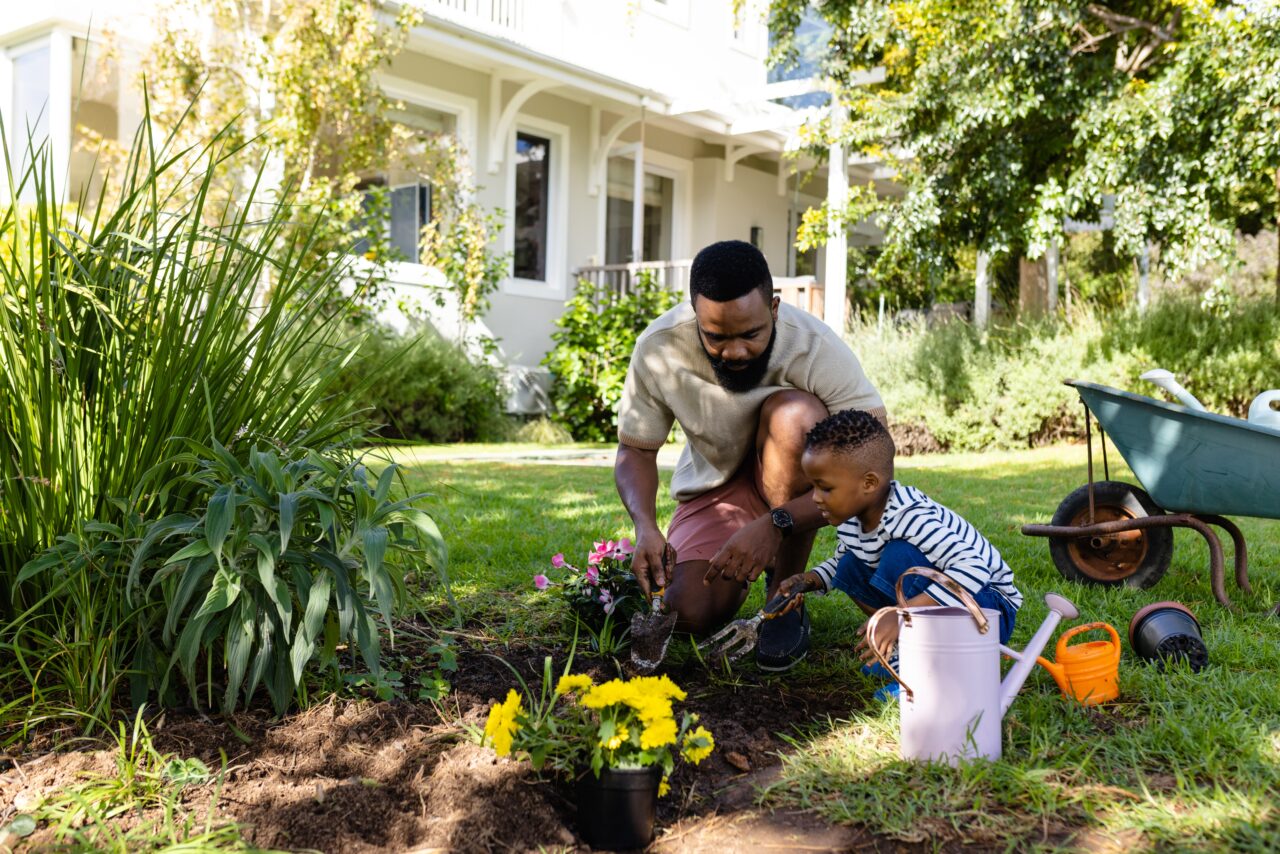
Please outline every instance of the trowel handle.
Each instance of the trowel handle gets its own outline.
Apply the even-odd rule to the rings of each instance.
[[[981,634],[986,634],[989,629],[989,621],[978,604],[973,598],[971,594],[952,578],[935,569],[927,567],[914,567],[908,569],[898,577],[895,588],[899,607],[904,609],[907,605],[903,590],[903,581],[907,575],[919,575],[927,578],[941,585],[958,598],[974,619]]]

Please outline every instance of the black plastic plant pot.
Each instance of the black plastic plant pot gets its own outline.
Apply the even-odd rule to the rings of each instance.
[[[660,765],[637,769],[603,769],[598,778],[589,770],[579,778],[577,786],[578,827],[583,839],[593,848],[612,850],[644,849],[653,839],[661,769]]]
[[[1142,659],[1162,665],[1168,662],[1185,660],[1193,671],[1198,672],[1208,664],[1209,658],[1208,651],[1202,638],[1198,622],[1186,607],[1177,602],[1165,601],[1145,606],[1134,615],[1129,626],[1129,639],[1132,647]]]

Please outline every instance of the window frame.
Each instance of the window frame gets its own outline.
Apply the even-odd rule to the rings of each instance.
[[[547,222],[547,253],[544,280],[525,279],[509,274],[502,283],[501,291],[507,294],[563,301],[568,295],[567,223],[570,200],[568,166],[570,162],[571,133],[568,125],[531,116],[519,114],[506,141],[507,155],[504,160],[506,175],[506,207],[502,237],[502,251],[512,262],[514,258],[516,167],[514,154],[518,133],[524,133],[548,139],[552,143],[548,165]]]
[[[693,163],[688,159],[646,147],[643,153],[644,161],[644,172],[673,180],[671,225],[672,233],[671,248],[672,262],[691,258],[690,224],[692,220],[692,183]],[[607,254],[607,179],[606,186],[602,188],[598,198],[597,230],[596,241],[597,250],[596,259],[602,265]],[[638,142],[614,144],[608,156],[629,158],[633,161],[639,146]]]
[[[49,53],[47,138],[55,174],[58,178],[57,189],[61,201],[65,201],[69,195],[68,179],[70,163],[72,128],[71,123],[72,97],[72,33],[58,26],[43,30],[26,31],[9,43],[0,43],[0,113],[12,146],[12,129],[16,128],[13,112],[15,107],[13,87],[15,83],[14,60],[28,53],[47,47]],[[7,193],[8,183],[7,175],[0,175],[0,185]]]

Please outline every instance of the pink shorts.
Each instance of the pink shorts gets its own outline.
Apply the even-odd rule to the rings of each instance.
[[[759,469],[755,457],[751,456],[731,479],[724,484],[679,504],[668,529],[667,539],[676,552],[676,558],[679,563],[710,560],[732,535],[747,523],[768,513],[771,508],[763,496],[757,473]]]

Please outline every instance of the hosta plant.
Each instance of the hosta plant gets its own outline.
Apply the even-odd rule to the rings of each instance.
[[[264,685],[278,714],[285,710],[299,689],[307,666],[336,667],[339,646],[359,655],[370,674],[380,675],[379,619],[389,632],[393,615],[405,598],[404,567],[388,557],[406,557],[436,570],[447,587],[445,546],[434,520],[415,506],[422,494],[395,500],[390,495],[398,467],[388,465],[375,480],[363,461],[341,450],[319,453],[310,449],[252,449],[244,463],[216,442],[210,448],[189,441],[190,450],[171,462],[188,472],[179,478],[195,488],[197,512],[172,514],[150,523],[126,547],[131,551],[125,595],[131,602],[154,604],[150,641],[170,664],[155,671],[161,697],[175,669],[198,704],[200,688],[221,687],[223,711],[233,711],[241,698],[247,705],[260,685]],[[26,576],[63,566],[69,557],[55,549],[23,569]]]
[[[482,737],[499,755],[526,754],[535,768],[573,776],[588,768],[598,777],[603,768],[630,769],[661,766],[663,775],[658,793],[664,794],[677,757],[696,765],[714,750],[714,736],[698,723],[697,715],[686,712],[678,716],[673,703],[685,700],[687,694],[667,676],[643,676],[625,680],[615,679],[597,684],[586,674],[564,673],[551,691],[550,661],[546,663],[541,696],[526,697],[512,688],[503,702],[492,705]]]

